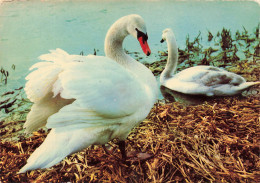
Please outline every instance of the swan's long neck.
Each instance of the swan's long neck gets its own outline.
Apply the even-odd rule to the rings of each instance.
[[[104,48],[106,56],[116,61],[122,65],[128,64],[128,60],[132,60],[130,56],[127,55],[123,49],[123,42],[126,36],[129,35],[129,34],[126,29],[127,25],[126,26],[126,22],[122,21],[119,20],[112,25],[108,31],[105,40],[105,48]]]
[[[128,17],[122,17],[122,18],[115,22],[110,28],[107,33],[105,40],[105,52],[106,56],[117,62],[124,67],[135,76],[137,77],[140,82],[142,82],[145,87],[145,89],[151,98],[151,104],[153,105],[157,97],[158,92],[156,80],[154,76],[150,70],[142,64],[138,62],[128,55],[125,52],[123,48],[123,42],[125,38],[125,37],[129,35],[129,32],[127,31],[127,27],[132,24],[129,23]]]
[[[178,47],[174,35],[169,35],[166,40],[168,48],[168,57],[166,65],[164,70],[161,74],[160,79],[161,83],[162,83],[166,80],[172,77],[174,74],[177,68],[178,58]]]

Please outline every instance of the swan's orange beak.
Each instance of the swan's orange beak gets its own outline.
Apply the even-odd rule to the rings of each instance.
[[[138,39],[139,42],[141,46],[144,53],[148,56],[151,54],[151,51],[147,42],[148,41],[144,41],[142,36],[141,35]]]

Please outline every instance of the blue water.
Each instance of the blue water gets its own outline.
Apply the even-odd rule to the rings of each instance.
[[[224,27],[231,30],[234,34],[237,30],[243,31],[243,25],[251,34],[259,22],[260,18],[260,6],[255,2],[244,1],[230,2],[216,1],[212,2],[154,1],[102,1],[84,1],[54,2],[28,1],[22,2],[16,1],[3,3],[0,7],[0,65],[10,72],[8,85],[1,86],[0,90],[10,90],[22,86],[25,82],[24,77],[29,73],[28,68],[33,64],[37,62],[37,57],[42,54],[47,53],[49,49],[61,48],[72,54],[79,54],[82,50],[86,54],[93,54],[93,49],[98,49],[98,55],[104,55],[103,47],[106,32],[112,23],[119,18],[125,15],[134,13],[139,14],[144,18],[147,25],[149,40],[149,44],[153,54],[149,57],[144,57],[143,61],[151,62],[157,60],[158,50],[166,50],[166,45],[158,43],[161,39],[161,31],[169,26],[174,30],[177,40],[179,46],[184,48],[186,37],[189,33],[190,38],[195,38],[200,30],[203,38],[207,39],[208,30],[215,34]],[[128,37],[124,44],[126,50],[141,52],[141,49],[137,41],[133,37]],[[11,68],[12,64],[17,65],[14,72]]]

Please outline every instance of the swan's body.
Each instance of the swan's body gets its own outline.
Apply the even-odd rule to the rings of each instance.
[[[54,165],[70,154],[81,150],[93,144],[105,144],[116,137],[121,141],[126,139],[131,129],[140,123],[147,116],[157,97],[157,87],[156,80],[151,71],[141,64],[137,62],[123,51],[122,44],[125,37],[130,34],[138,39],[145,53],[148,55],[151,53],[147,44],[146,29],[143,19],[137,15],[130,15],[121,18],[112,25],[107,34],[105,42],[105,50],[107,57],[88,55],[90,56],[70,55],[61,49],[57,49],[48,54],[40,56],[41,60],[49,61],[35,64],[31,69],[38,68],[26,77],[28,81],[25,88],[28,98],[34,103],[24,126],[27,132],[31,132],[45,125],[52,129],[40,147],[35,150],[19,173],[40,168],[46,168]],[[140,37],[140,32],[144,33]]]
[[[249,87],[260,83],[260,82],[248,82],[242,77],[236,74],[229,72],[217,67],[209,66],[197,66],[186,69],[176,74],[175,73],[177,67],[178,57],[178,49],[174,34],[171,29],[164,29],[162,36],[162,41],[166,40],[168,47],[168,58],[166,66],[160,77],[161,86],[162,85],[172,90],[186,94],[196,95],[215,96],[229,96],[238,94]]]

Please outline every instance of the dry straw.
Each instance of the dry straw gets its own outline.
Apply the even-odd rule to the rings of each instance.
[[[146,120],[130,134],[127,140],[127,151],[147,152],[153,155],[149,160],[139,161],[131,157],[125,164],[121,160],[120,153],[117,148],[113,156],[106,154],[100,146],[92,146],[81,152],[71,155],[59,164],[49,169],[32,171],[25,174],[17,175],[16,173],[25,163],[30,154],[41,144],[47,134],[42,130],[35,133],[32,137],[25,139],[22,138],[19,142],[0,142],[1,146],[0,165],[0,178],[1,182],[27,182],[31,181],[42,182],[136,182],[248,182],[259,182],[260,173],[259,148],[260,135],[259,120],[259,100],[253,96],[249,98],[229,98],[211,102],[195,106],[184,106],[176,102],[165,104],[161,103],[157,103],[154,107]],[[116,140],[109,145],[116,147]]]

